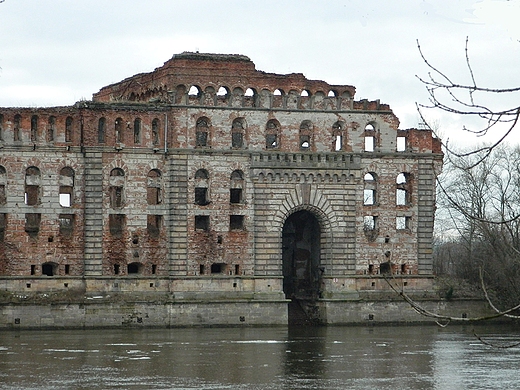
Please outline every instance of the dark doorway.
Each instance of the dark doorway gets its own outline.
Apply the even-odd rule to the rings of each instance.
[[[54,267],[52,263],[44,263],[42,266],[42,275],[50,276],[54,276]]]
[[[321,231],[319,222],[313,214],[307,211],[298,211],[290,216],[286,221],[283,228],[282,239],[283,251],[282,255],[283,265],[283,287],[286,298],[291,300],[289,307],[289,323],[298,325],[319,323],[319,312],[316,302],[320,296],[321,277],[323,272],[320,266],[320,247]]]

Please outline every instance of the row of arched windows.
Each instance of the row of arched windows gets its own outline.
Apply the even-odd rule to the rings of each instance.
[[[54,115],[47,118],[47,123],[45,127],[45,134],[41,134],[42,121],[38,115],[32,115],[30,125],[30,142],[38,142],[42,136],[46,142],[54,142],[56,137],[57,129],[57,119]],[[21,125],[22,121],[22,117],[20,114],[16,114],[13,119],[13,142],[22,142],[22,129]],[[65,120],[65,142],[72,142],[74,119],[69,115]],[[0,141],[5,141],[4,128],[4,118],[3,114],[0,114]]]
[[[120,116],[110,125],[105,117],[100,117],[97,122],[97,140],[99,144],[107,143],[108,126],[113,126],[113,135],[117,144],[132,142],[136,145],[141,145],[145,136],[143,129],[143,119],[134,117],[133,122],[125,122]],[[195,146],[199,148],[211,147],[211,121],[206,117],[199,117],[196,122]],[[231,149],[241,149],[245,147],[245,137],[247,124],[244,118],[235,118],[231,124]],[[281,124],[275,119],[271,119],[266,123],[265,130],[266,149],[278,149],[281,145]],[[314,124],[309,120],[305,120],[300,123],[299,134],[299,147],[301,151],[311,150],[313,140]],[[376,122],[370,122],[364,128],[364,151],[369,152],[375,152],[380,145]],[[344,133],[347,125],[342,121],[337,121],[331,126],[332,144],[332,151],[338,151],[344,150]],[[45,142],[55,142],[57,126],[57,118],[49,115],[45,129]],[[161,121],[157,118],[153,118],[150,124],[152,144],[158,146],[161,141]],[[41,118],[34,114],[31,119],[30,142],[38,142],[41,136],[40,129]],[[21,142],[21,114],[15,114],[13,122],[13,138],[15,142]],[[65,119],[65,142],[73,142],[74,119],[70,116]],[[406,151],[408,146],[406,136],[398,135],[396,141],[396,151]],[[0,140],[3,140],[3,115],[0,114]]]

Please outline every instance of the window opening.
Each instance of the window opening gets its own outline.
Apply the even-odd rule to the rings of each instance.
[[[405,173],[400,173],[396,179],[396,206],[408,206],[411,204],[411,200],[410,175]]]
[[[35,167],[30,167],[26,169],[25,182],[25,204],[34,206],[40,204],[40,185],[41,177],[40,170]]]
[[[109,188],[110,204],[111,208],[119,208],[123,207],[124,201],[124,195],[123,191],[125,182],[125,177],[124,171],[120,168],[114,168],[110,173],[109,183],[110,187]]]
[[[240,275],[240,265],[236,264],[235,267],[235,275]]]
[[[266,148],[269,149],[274,149],[279,147],[279,137],[280,127],[277,121],[275,120],[269,120],[266,125]]]
[[[196,147],[204,147],[208,146],[208,138],[209,124],[209,120],[206,118],[200,118],[197,120],[196,127]]]
[[[243,148],[243,136],[245,127],[243,118],[237,118],[233,121],[232,126],[232,148],[238,149]]]
[[[242,171],[238,170],[234,170],[231,175],[230,192],[230,203],[237,204],[242,203],[243,187],[244,183]]]
[[[398,136],[396,141],[397,149],[398,152],[402,152],[406,151],[407,147],[407,138],[404,136]]]
[[[73,126],[73,118],[69,116],[69,117],[66,118],[65,135],[65,142],[72,142]]]
[[[151,271],[152,274],[156,274],[157,269],[157,265],[156,264],[152,264]]]
[[[106,119],[103,117],[98,119],[98,143],[105,143],[106,125]]]
[[[25,214],[25,231],[30,235],[28,236],[34,237],[38,235],[40,227],[41,219],[41,214],[37,213],[32,213],[30,214]]]
[[[120,238],[122,235],[125,222],[125,215],[123,214],[110,214],[109,217],[109,230],[111,235],[116,238]]]
[[[204,275],[205,273],[205,266],[204,264],[200,264],[199,267],[199,275]]]
[[[115,139],[116,143],[122,143],[124,138],[123,133],[123,122],[122,118],[117,118],[115,121]]]
[[[134,262],[127,265],[127,273],[130,274],[136,274],[140,273],[141,265],[141,263],[135,262]]]
[[[154,169],[149,171],[147,181],[147,201],[149,205],[157,205],[162,203],[162,176],[160,170]]]
[[[60,234],[64,235],[65,236],[69,236],[72,234],[74,222],[74,215],[72,214],[59,214],[59,224]]]
[[[140,118],[136,118],[134,121],[134,144],[140,144],[141,142],[141,120]]]
[[[366,205],[374,205],[376,202],[376,179],[375,174],[371,173],[367,173],[364,177],[364,181],[363,204]]]
[[[14,141],[16,142],[21,141],[21,115],[17,114],[14,116],[13,133]]]
[[[410,217],[403,216],[400,216],[396,217],[396,229],[399,230],[406,230],[410,229]]]
[[[56,125],[56,117],[54,116],[50,116],[48,120],[47,137],[47,142],[52,142],[54,141]]]
[[[160,234],[162,222],[162,216],[160,215],[147,215],[147,227],[148,235],[153,238],[158,238]]]
[[[244,228],[244,216],[242,215],[230,215],[230,230],[243,230]]]
[[[159,135],[160,123],[158,119],[156,117],[152,122],[152,138],[154,146],[159,144]]]
[[[50,276],[54,276],[55,273],[54,268],[55,268],[53,264],[51,263],[46,263],[42,264],[42,275]]]
[[[118,264],[114,264],[113,266],[114,274],[118,275],[120,272],[120,265]]]
[[[67,264],[65,266],[65,273],[67,276],[70,272],[70,266],[71,265]]]
[[[214,263],[212,264],[211,265],[211,274],[221,274],[225,272],[226,264],[222,263]]]
[[[376,133],[376,130],[373,124],[367,124],[365,128],[364,146],[364,150],[367,152],[373,152],[375,151],[376,141],[375,137]]]
[[[208,205],[210,203],[208,194],[209,180],[209,173],[204,169],[199,169],[195,174],[195,204],[202,206]]]
[[[209,216],[206,216],[198,215],[196,216],[195,217],[195,229],[198,230],[209,231],[210,223],[210,221]]]
[[[30,138],[32,142],[36,142],[38,139],[38,117],[35,115],[34,114],[31,118],[31,129]]]

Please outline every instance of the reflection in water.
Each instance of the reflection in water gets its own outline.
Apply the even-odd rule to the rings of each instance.
[[[517,371],[520,358],[520,348],[505,350],[494,349],[480,343],[465,328],[453,326],[443,329],[433,327],[326,327],[202,329],[47,331],[0,332],[0,389],[229,389],[442,389],[484,388],[495,389],[519,388]],[[503,343],[520,338],[518,330],[505,327],[484,327],[478,330],[492,341]]]

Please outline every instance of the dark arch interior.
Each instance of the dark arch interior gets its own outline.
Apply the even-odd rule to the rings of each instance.
[[[316,302],[320,295],[321,277],[323,273],[320,262],[320,245],[321,231],[319,222],[315,216],[310,212],[303,210],[295,213],[288,217],[283,228],[282,236],[283,286],[284,292],[287,299],[292,299],[289,308],[289,323],[299,324],[319,321],[319,317]]]

